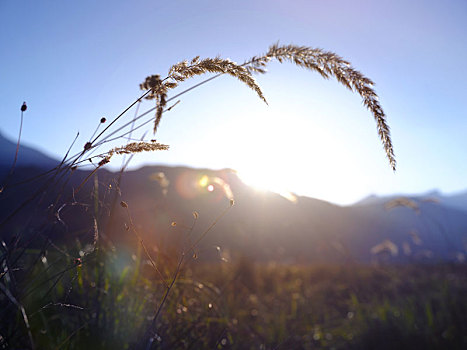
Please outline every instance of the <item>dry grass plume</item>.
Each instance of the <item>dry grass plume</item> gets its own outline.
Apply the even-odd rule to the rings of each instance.
[[[349,89],[357,93],[362,97],[363,103],[373,115],[376,122],[379,136],[392,169],[396,170],[396,162],[389,127],[386,121],[386,116],[378,100],[378,96],[373,88],[374,82],[352,67],[350,63],[334,53],[317,48],[312,48],[304,46],[274,44],[269,49],[267,53],[260,56],[255,56],[246,62],[240,65],[228,59],[214,58],[200,59],[198,55],[190,61],[183,61],[172,66],[169,70],[167,77],[163,79],[158,75],[151,75],[140,85],[141,89],[149,91],[145,99],[156,99],[156,116],[154,124],[154,132],[156,132],[167,102],[167,92],[176,87],[181,82],[192,77],[206,73],[228,74],[238,79],[255,91],[262,100],[266,102],[264,95],[252,75],[254,73],[266,73],[266,66],[272,60],[276,60],[281,63],[290,62],[307,69],[318,73],[325,79],[332,77]]]

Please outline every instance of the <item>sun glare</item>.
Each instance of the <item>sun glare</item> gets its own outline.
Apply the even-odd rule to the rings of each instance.
[[[279,173],[280,174],[274,174],[274,171],[271,172],[268,168],[258,169],[249,169],[249,170],[238,172],[238,175],[241,181],[247,185],[259,191],[267,192],[268,191],[274,192],[293,202],[297,202],[297,198],[287,187],[287,178]]]
[[[234,113],[223,116],[223,123],[213,128],[207,125],[209,137],[203,138],[199,147],[193,148],[187,157],[195,164],[216,169],[229,168],[235,169],[241,181],[261,192],[275,192],[290,200],[296,200],[296,196],[306,196],[329,201],[340,204],[350,204],[360,199],[360,193],[368,190],[368,186],[361,174],[361,167],[365,164],[348,144],[351,140],[345,137],[347,130],[331,127],[325,122],[329,118],[325,111],[313,111],[312,115],[305,115],[293,109],[277,108],[272,112],[252,108],[252,112],[238,115]],[[220,179],[206,175],[199,178],[192,189],[183,181],[179,181],[180,192],[187,196],[192,196],[200,189],[209,193],[217,193],[218,188],[229,198],[233,198],[230,188]],[[160,154],[161,159],[166,154]]]
[[[359,181],[354,179],[351,171],[342,175],[342,167],[351,168],[352,156],[347,154],[346,148],[342,145],[340,140],[304,117],[296,116],[290,116],[287,123],[282,122],[283,116],[276,118],[269,116],[251,118],[248,122],[249,126],[248,130],[242,130],[243,136],[243,143],[236,145],[236,159],[232,159],[240,179],[246,184],[260,191],[269,191],[277,193],[292,201],[297,199],[294,194],[340,202],[351,201],[352,189],[347,186],[349,181]],[[341,179],[344,175],[347,180],[345,184]]]
[[[238,171],[238,175],[241,180],[246,184],[258,190],[263,191],[268,191],[281,192],[286,190],[286,185],[287,179],[279,174],[275,174],[275,171],[266,166],[267,167],[252,167],[250,166],[245,168]]]

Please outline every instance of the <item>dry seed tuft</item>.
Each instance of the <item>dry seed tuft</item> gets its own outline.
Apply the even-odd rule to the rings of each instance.
[[[157,131],[164,109],[167,103],[167,91],[176,87],[179,83],[184,81],[189,78],[207,73],[211,73],[228,74],[238,79],[254,90],[263,101],[267,103],[265,98],[260,88],[257,84],[250,71],[244,67],[228,59],[222,59],[218,57],[214,58],[208,58],[201,60],[198,55],[189,62],[185,60],[174,65],[169,69],[168,76],[163,81],[159,75],[154,75],[148,76],[140,86],[141,90],[150,90],[150,93],[144,98],[156,100],[156,116],[154,126],[154,133]]]
[[[403,197],[397,198],[396,198],[384,204],[385,209],[388,210],[398,207],[406,207],[412,209],[417,213],[420,213],[420,209],[418,205],[415,201],[408,198]]]
[[[100,167],[110,162],[110,156],[107,156],[103,158],[98,164],[99,168]]]
[[[167,103],[166,101],[167,97],[167,89],[173,88],[178,85],[175,83],[167,85],[168,83],[163,84],[163,80],[161,80],[160,75],[151,75],[146,78],[144,83],[140,84],[140,88],[143,90],[150,90],[150,92],[145,98],[150,100],[155,98],[156,102],[156,118],[153,132],[156,133],[159,124],[162,116],[163,110]]]
[[[133,142],[121,147],[117,147],[109,151],[108,154],[110,157],[114,154],[129,154],[142,152],[149,151],[164,150],[168,150],[170,146],[154,142],[146,142],[140,141],[142,142]]]
[[[124,201],[121,201],[120,203],[121,207],[126,208],[128,208],[128,204]]]
[[[199,57],[195,57],[189,64],[187,61],[183,61],[171,67],[169,71],[169,77],[177,82],[181,82],[194,76],[209,73],[215,73],[228,74],[238,79],[254,90],[263,101],[267,102],[261,90],[252,76],[252,74],[244,67],[228,59],[223,59],[219,57],[199,60]]]

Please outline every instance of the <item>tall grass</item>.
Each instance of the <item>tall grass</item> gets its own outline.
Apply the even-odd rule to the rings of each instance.
[[[23,187],[29,192],[4,218],[0,224],[2,243],[0,255],[0,293],[1,309],[0,348],[64,348],[73,349],[94,348],[248,348],[247,343],[255,348],[307,344],[289,337],[291,317],[300,314],[300,298],[295,293],[286,308],[281,302],[263,323],[272,325],[272,333],[267,333],[258,322],[248,323],[259,315],[245,314],[237,289],[240,284],[274,284],[272,299],[281,297],[278,285],[289,282],[265,278],[257,280],[250,270],[255,267],[240,265],[227,285],[218,280],[211,284],[195,279],[191,266],[198,245],[234,203],[232,197],[207,228],[199,230],[198,239],[191,239],[199,214],[193,213],[193,223],[185,228],[180,247],[174,250],[154,252],[146,243],[132,217],[132,208],[124,200],[125,195],[119,192],[121,176],[134,153],[168,150],[169,146],[150,139],[133,140],[132,134],[152,123],[153,134],[159,132],[160,119],[178,103],[181,96],[218,77],[228,75],[241,81],[265,103],[266,98],[252,74],[265,74],[267,64],[273,60],[292,63],[328,78],[334,77],[338,82],[358,94],[375,119],[378,132],[390,165],[395,170],[396,163],[388,125],[371,81],[336,54],[319,49],[290,45],[282,46],[275,44],[263,55],[255,56],[241,64],[222,58],[195,58],[172,65],[164,79],[159,75],[149,75],[140,86],[145,92],[112,120],[101,119],[92,135],[77,153],[71,151],[78,137],[73,142],[60,163],[53,169],[13,183],[6,179],[2,196],[14,197]],[[116,156],[131,155],[122,165],[120,173],[114,181],[102,182],[99,171]],[[125,225],[134,238],[126,249],[113,243],[112,234],[119,222],[123,210],[126,216]],[[169,92],[191,78],[210,73],[215,75],[171,97]],[[157,106],[139,114],[142,99],[155,100]],[[117,122],[125,118],[132,108],[136,109],[134,116],[117,127]],[[123,142],[122,146],[103,150],[106,145],[115,140]],[[77,172],[91,161],[95,169],[87,173]],[[73,175],[81,179],[71,192],[69,185]],[[245,295],[253,306],[259,302],[256,294]],[[300,327],[309,327],[304,320],[299,322]],[[65,221],[64,216],[72,209],[72,215]],[[21,120],[26,108],[21,106]],[[17,151],[11,173],[15,169]],[[68,231],[69,226],[74,227],[73,233]],[[66,235],[74,239],[62,239]]]

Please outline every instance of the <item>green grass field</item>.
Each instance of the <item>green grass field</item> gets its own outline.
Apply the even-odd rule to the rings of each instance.
[[[192,259],[183,267],[157,321],[152,348],[165,349],[463,349],[467,346],[467,267],[463,265],[353,266],[288,266],[254,264],[246,258],[233,263],[224,262],[204,264]],[[31,334],[38,349],[137,349],[166,290],[166,286],[144,258],[140,248],[138,254],[125,254],[118,250],[99,254],[94,258],[80,262],[66,259],[62,254],[51,253],[30,271],[26,287],[16,286],[21,292],[23,304],[28,313]],[[10,315],[11,322],[3,326],[3,348],[28,348],[27,331],[20,312],[1,295],[0,300],[5,307],[3,317]],[[167,261],[161,273],[169,275],[176,269],[176,262]]]

